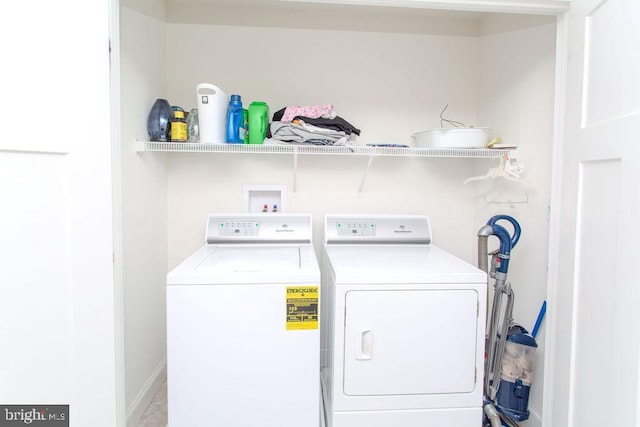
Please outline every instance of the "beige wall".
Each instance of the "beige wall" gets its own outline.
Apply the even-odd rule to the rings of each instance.
[[[439,126],[439,112],[449,102],[451,115],[464,122],[477,124],[479,39],[471,37],[452,37],[308,30],[169,24],[166,42],[171,56],[167,66],[167,98],[188,110],[196,105],[195,86],[201,82],[213,83],[228,93],[242,94],[244,106],[255,100],[265,100],[273,111],[288,105],[333,104],[338,114],[363,131],[357,143],[385,143],[412,144],[411,133]],[[297,194],[293,196],[293,157],[285,155],[258,156],[188,154],[169,156],[169,262],[172,267],[202,243],[204,220],[208,211],[232,212],[242,210],[242,184],[284,184],[289,190],[287,205],[289,211],[314,213],[315,235],[318,241],[322,236],[321,224],[324,213],[355,212],[422,212],[431,215],[436,242],[469,260],[472,256],[468,241],[461,238],[472,231],[473,217],[467,214],[471,201],[461,183],[471,170],[468,159],[448,159],[378,158],[374,160],[361,196],[357,191],[367,163],[366,157],[302,156],[298,159]]]
[[[122,175],[122,220],[125,355],[125,394],[128,424],[132,426],[143,412],[163,379],[166,362],[165,303],[165,277],[167,270],[167,189],[166,159],[161,156],[135,154],[134,140],[147,138],[146,119],[151,105],[164,91],[165,75],[163,70],[165,61],[164,22],[123,7],[121,11],[121,97],[122,119],[121,163]]]
[[[475,209],[476,223],[478,227],[495,213],[504,213],[516,217],[522,227],[522,237],[512,252],[512,259],[509,266],[509,276],[515,296],[514,319],[531,332],[541,305],[546,297],[547,278],[552,141],[553,137],[553,112],[555,64],[555,25],[551,23],[507,32],[491,34],[482,38],[481,49],[481,98],[487,100],[479,110],[480,117],[493,124],[496,131],[506,142],[518,143],[518,150],[514,155],[524,166],[523,178],[531,185],[525,187],[511,184],[490,182],[470,184],[478,196]],[[538,346],[535,375],[530,398],[531,420],[524,425],[539,426],[541,422],[539,414],[542,410],[542,386],[544,367],[545,328],[544,323],[536,338]],[[485,21],[487,31],[506,25],[500,19]],[[511,199],[514,203],[485,204],[484,197],[490,201],[503,202]],[[477,169],[480,175],[486,170]],[[497,248],[497,238],[492,245]],[[518,203],[527,199],[529,203]]]

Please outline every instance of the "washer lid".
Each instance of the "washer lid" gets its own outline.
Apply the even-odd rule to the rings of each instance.
[[[325,244],[324,249],[329,259],[336,283],[370,284],[443,283],[487,283],[486,273],[449,253],[433,245],[384,245],[380,244],[362,245]]]
[[[258,284],[317,283],[320,279],[319,268],[312,244],[298,245],[260,244],[247,245],[231,244],[217,245],[209,244],[203,246],[180,264],[167,275],[167,285],[204,285],[227,284]]]
[[[297,270],[301,269],[301,255],[299,246],[266,247],[256,246],[222,246],[210,245],[207,250],[208,255],[199,265],[195,267],[195,272],[243,272]]]

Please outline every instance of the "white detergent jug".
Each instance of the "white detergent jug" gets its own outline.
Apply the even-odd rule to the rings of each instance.
[[[200,141],[202,143],[211,143],[222,144],[226,142],[226,115],[229,101],[226,93],[216,86],[208,83],[202,83],[197,85],[197,101]]]

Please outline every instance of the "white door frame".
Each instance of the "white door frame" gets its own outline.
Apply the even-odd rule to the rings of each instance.
[[[121,160],[121,107],[120,92],[121,88],[120,79],[120,24],[119,20],[120,12],[120,0],[108,0],[109,4],[110,60],[110,75],[111,141],[112,165],[112,193],[113,201],[112,212],[113,234],[113,273],[114,307],[115,363],[116,374],[115,393],[115,405],[117,427],[124,427],[126,422],[125,340],[124,325],[124,299],[122,201],[121,187],[122,183]]]
[[[557,335],[558,319],[557,307],[554,303],[557,294],[559,261],[561,260],[559,246],[561,236],[560,219],[556,214],[562,207],[562,194],[561,189],[564,139],[565,127],[567,50],[568,30],[567,19],[565,14],[558,16],[556,31],[556,61],[554,131],[552,157],[553,161],[552,168],[551,193],[550,230],[548,254],[548,274],[547,297],[548,303],[546,327],[547,340],[545,345],[544,364],[545,368],[543,386],[543,411],[542,426],[552,426],[551,417],[554,400],[553,395],[553,380],[556,367],[553,362],[556,354],[555,339]]]

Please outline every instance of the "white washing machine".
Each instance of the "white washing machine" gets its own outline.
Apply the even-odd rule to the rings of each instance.
[[[322,286],[324,313],[322,327],[326,353],[322,375],[326,427],[421,427],[432,426],[463,427],[478,426],[482,424],[483,375],[487,280],[484,272],[431,244],[431,232],[428,216],[326,215]]]
[[[273,214],[209,214],[206,228],[206,243],[167,275],[168,427],[318,427],[320,422],[319,309],[320,272],[311,241],[311,217],[307,215]]]

